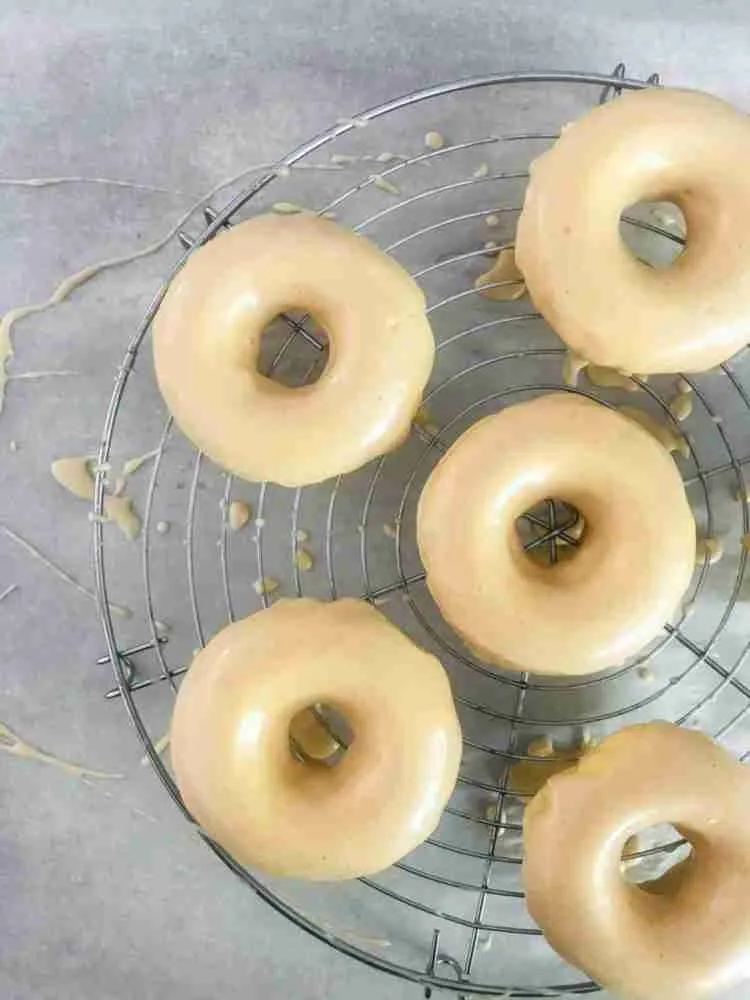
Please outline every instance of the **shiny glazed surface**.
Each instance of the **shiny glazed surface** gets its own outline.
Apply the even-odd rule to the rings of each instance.
[[[552,149],[534,161],[516,236],[516,259],[535,305],[565,342],[586,360],[630,373],[664,373],[707,370],[730,357],[750,340],[750,236],[741,221],[750,214],[750,119],[716,97],[693,91],[654,88],[625,94],[598,107],[566,128]],[[687,248],[670,267],[654,269],[637,260],[622,240],[617,224],[623,211],[637,202],[670,201],[680,206],[687,222]]]
[[[626,1000],[692,1000],[721,994],[750,976],[750,770],[703,734],[661,721],[624,728],[587,752],[574,770],[552,777],[527,807],[524,823],[524,879],[529,910],[559,955],[591,975],[599,984]],[[646,827],[665,822],[673,824],[692,845],[692,855],[644,888],[626,882],[620,870],[621,853],[629,837]]]
[[[243,864],[272,873],[317,880],[338,880],[378,872],[411,851],[433,831],[455,784],[461,753],[461,734],[446,673],[438,661],[419,648],[370,605],[352,598],[326,604],[308,599],[283,599],[271,607],[224,628],[196,657],[180,689],[172,718],[172,760],[181,795],[201,827]],[[344,715],[355,736],[349,750],[335,766],[296,760],[289,751],[289,724],[298,711],[320,701]]]
[[[586,674],[619,664],[656,636],[677,607],[688,586],[695,563],[695,525],[678,471],[666,450],[638,425],[600,404],[573,394],[555,393],[512,406],[478,422],[457,440],[433,471],[419,501],[417,533],[428,586],[443,615],[481,657],[505,667],[547,674]],[[575,506],[584,517],[586,530],[574,557],[551,566],[541,565],[525,554],[514,523],[519,516],[544,498],[559,498]]]
[[[421,289],[399,265],[364,238],[310,213],[266,215],[241,223],[216,237],[193,254],[171,284],[153,324],[154,361],[160,389],[179,427],[198,447],[225,468],[249,480],[268,480],[287,486],[308,485],[353,470],[397,446],[407,434],[432,367],[435,346]],[[293,389],[259,374],[257,364],[262,333],[273,318],[292,308],[310,312],[329,335],[329,361],[317,383]]]

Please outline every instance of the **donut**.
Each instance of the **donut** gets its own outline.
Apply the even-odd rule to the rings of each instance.
[[[585,753],[575,769],[552,777],[525,810],[523,876],[529,910],[554,950],[605,988],[629,1000],[696,1000],[726,991],[750,975],[750,770],[705,735],[661,721],[624,728]],[[660,878],[638,885],[626,881],[621,872],[621,857],[627,841],[644,828],[670,822],[692,846],[692,854]]]
[[[737,224],[750,213],[750,173],[743,165],[750,161],[750,119],[716,97],[694,91],[656,88],[630,92],[598,107],[567,128],[553,147],[533,162],[516,238],[516,259],[535,305],[562,339],[587,361],[631,373],[701,372],[726,360],[750,340],[750,243]],[[639,202],[669,201],[680,206],[688,225],[686,250],[667,268],[652,268],[635,258],[618,232],[621,212]]]
[[[588,674],[620,663],[656,636],[676,609],[690,582],[695,560],[695,526],[679,474],[667,451],[637,424],[604,405],[572,393],[553,393],[511,406],[476,423],[453,444],[433,470],[420,496],[417,513],[417,537],[428,588],[444,617],[479,656],[492,663],[515,670],[546,674]],[[583,515],[584,533],[574,555],[545,566],[525,552],[516,529],[516,519],[545,498],[561,499]]]
[[[286,486],[301,486],[351,471],[399,445],[406,437],[432,367],[435,347],[421,290],[401,266],[361,236],[308,212],[289,216],[265,215],[240,223],[192,253],[167,290],[153,323],[154,362],[159,388],[178,426],[197,447],[226,469],[250,481],[268,480]],[[257,365],[262,333],[274,318],[291,309],[308,311],[327,332],[330,349],[327,365],[316,383],[293,389],[260,374]]]
[[[282,599],[270,608],[223,628],[195,658],[179,690],[171,725],[171,754],[176,781],[185,804],[203,830],[242,864],[269,873],[315,880],[341,880],[383,870],[417,846],[434,830],[456,781],[461,752],[461,734],[447,677],[438,660],[423,651],[366,602],[350,598],[327,604],[309,599]],[[335,765],[291,755],[290,725],[307,706],[323,704],[344,716],[354,736],[349,747]]]

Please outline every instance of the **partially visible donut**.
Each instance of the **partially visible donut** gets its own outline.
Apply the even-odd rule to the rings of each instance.
[[[622,729],[585,753],[575,768],[551,777],[530,803],[525,812],[523,874],[529,911],[554,949],[567,960],[593,977],[603,987],[628,1000],[699,1000],[728,990],[750,977],[750,771],[706,736],[661,721]],[[645,828],[669,822],[692,844],[692,854],[657,880],[639,885],[626,882],[621,870],[621,856],[628,840]]]
[[[555,393],[514,405],[477,422],[452,445],[433,471],[419,499],[416,533],[429,589],[444,616],[480,656],[503,667],[546,674],[585,674],[618,665],[657,635],[679,605],[693,574],[695,558],[695,525],[676,466],[664,448],[646,431],[614,410],[572,393]],[[583,515],[585,530],[573,557],[545,567],[523,550],[515,520],[546,497],[567,501]]]
[[[447,677],[439,661],[419,648],[370,605],[351,598],[328,604],[308,599],[286,599],[221,630],[196,657],[179,690],[171,725],[171,755],[178,786],[186,805],[205,832],[243,864],[266,872],[316,880],[337,880],[378,872],[416,847],[434,830],[455,783],[461,754],[461,734]],[[331,767],[315,759],[301,760],[291,755],[290,726],[304,708],[322,703],[345,717],[354,739],[343,757]]]
[[[534,161],[516,236],[516,259],[533,302],[564,341],[587,361],[631,373],[703,372],[725,360],[750,341],[750,240],[741,221],[750,215],[750,119],[716,97],[693,91],[655,88],[629,92],[594,109],[565,130],[553,148]],[[673,201],[682,209],[687,223],[687,247],[669,268],[651,268],[634,257],[618,232],[621,213],[637,202]]]
[[[287,486],[311,484],[355,469],[397,446],[407,435],[434,361],[434,340],[425,312],[424,295],[405,269],[363,237],[310,213],[259,216],[220,234],[192,254],[167,291],[153,324],[154,359],[160,390],[182,432],[221,466],[249,480],[268,480]],[[279,314],[296,309],[308,311],[328,334],[330,351],[327,366],[316,383],[293,389],[261,375],[256,368],[263,330]]]

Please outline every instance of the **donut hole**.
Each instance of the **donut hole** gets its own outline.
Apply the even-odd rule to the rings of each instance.
[[[538,565],[551,566],[574,557],[584,540],[586,530],[585,519],[577,509],[568,501],[558,498],[546,498],[532,506],[517,518],[515,524],[517,536],[527,556]]]
[[[299,388],[316,383],[326,368],[329,356],[329,339],[326,331],[310,314],[301,310],[289,310],[272,318],[261,335],[256,366],[260,374],[288,388]]]
[[[348,751],[354,739],[354,734],[345,717],[338,710],[324,703],[317,702],[297,712],[292,718],[289,725],[289,751],[296,760],[308,764],[331,766],[338,764]]]
[[[624,243],[636,258],[650,266],[657,269],[670,267],[685,250],[687,235],[687,222],[684,214],[678,203],[667,201],[642,201],[634,204],[625,209],[620,218],[620,233]]]
[[[623,847],[620,862],[621,873],[625,881],[646,891],[657,894],[665,890],[674,878],[677,868],[689,858],[693,849],[691,844],[670,824],[660,824],[645,828],[628,838]]]

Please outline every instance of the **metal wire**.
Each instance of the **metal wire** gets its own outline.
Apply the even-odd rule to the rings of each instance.
[[[525,910],[520,880],[522,795],[511,787],[514,765],[536,759],[527,752],[531,738],[548,731],[564,739],[655,715],[689,725],[696,720],[720,740],[743,735],[750,715],[750,679],[745,668],[750,642],[721,648],[740,614],[747,553],[740,546],[731,578],[703,561],[683,612],[640,657],[603,674],[560,683],[491,669],[473,654],[439,616],[425,587],[414,538],[414,511],[421,484],[440,455],[472,420],[532,394],[552,390],[582,393],[612,406],[621,401],[616,393],[561,384],[562,353],[527,302],[481,304],[468,273],[486,253],[476,229],[495,213],[513,230],[529,161],[554,140],[557,131],[543,128],[504,135],[486,135],[414,155],[332,192],[316,208],[341,214],[355,231],[371,236],[406,266],[424,286],[439,344],[435,375],[425,399],[430,419],[417,421],[407,445],[360,472],[311,489],[289,491],[258,484],[252,545],[240,544],[229,529],[227,510],[238,485],[196,453],[185,504],[185,581],[169,581],[172,589],[185,585],[185,612],[169,644],[156,626],[161,567],[153,549],[153,511],[165,485],[172,446],[183,441],[166,420],[145,499],[142,558],[145,620],[141,643],[121,640],[109,609],[108,580],[113,568],[100,519],[93,521],[96,580],[108,654],[118,685],[105,696],[122,699],[164,787],[192,823],[168,769],[153,746],[158,733],[142,698],[175,688],[187,665],[170,654],[191,627],[200,646],[220,624],[202,592],[198,551],[212,530],[219,533],[215,559],[226,621],[272,601],[266,590],[248,597],[247,580],[279,573],[285,594],[360,595],[378,606],[416,639],[437,651],[451,675],[466,740],[460,778],[441,825],[422,847],[382,876],[358,880],[358,906],[401,928],[405,942],[424,927],[424,936],[394,955],[366,936],[334,929],[330,920],[295,901],[293,892],[244,869],[199,830],[213,851],[268,903],[304,929],[349,956],[422,985],[464,994],[530,998],[583,995],[599,989],[555,958]],[[686,426],[676,423],[661,385],[634,378],[638,399],[687,438],[689,457],[679,462],[689,497],[708,535],[718,523],[737,538],[750,531],[747,503],[718,504],[715,483],[745,496],[749,453],[737,455],[728,415],[738,411],[749,425],[749,350],[704,379],[690,378],[694,410]],[[257,204],[262,211],[266,188],[284,188],[284,170],[315,153],[360,138],[362,124],[386,123],[425,105],[431,122],[440,121],[445,101],[478,101],[524,86],[540,101],[550,88],[570,87],[589,105],[645,84],[627,78],[622,64],[609,76],[568,73],[488,76],[429,88],[369,110],[305,143],[221,211],[206,210],[207,227],[198,238],[180,234],[186,250],[174,273],[194,250]],[[105,467],[117,442],[134,366],[168,281],[152,303],[119,368],[102,435],[97,465]],[[576,544],[570,510],[550,499],[543,510],[525,515],[538,535],[526,544],[557,558],[560,541]],[[285,315],[288,330],[271,359],[269,375],[307,353],[313,366],[323,346],[307,320]],[[311,532],[319,561],[313,573],[303,573],[296,555],[300,528]],[[201,497],[204,476],[220,482],[221,514]],[[500,159],[500,169],[472,172],[466,162],[480,153]],[[670,855],[681,842],[668,838],[639,852],[639,856]],[[378,190],[378,176],[409,190],[389,203]],[[631,217],[629,225],[680,243],[680,238],[649,222]],[[502,943],[520,936],[533,950],[524,962]],[[96,474],[95,513],[102,514],[105,474]],[[336,909],[339,889],[320,888],[320,900]],[[637,679],[649,663],[656,677],[650,687]],[[526,161],[522,167],[503,165],[506,152]],[[717,408],[716,378],[721,381],[722,412]],[[146,363],[138,378],[152,379]]]

